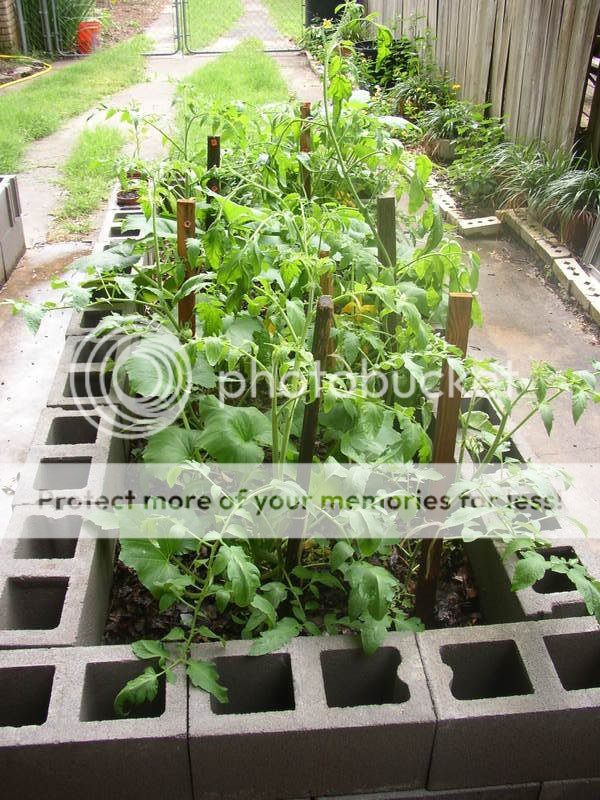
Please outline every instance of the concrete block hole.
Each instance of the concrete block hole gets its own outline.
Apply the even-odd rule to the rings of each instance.
[[[41,515],[30,515],[25,520],[21,536],[17,541],[14,553],[15,559],[70,559],[74,557],[82,522],[82,517],[74,515],[54,519]]]
[[[158,663],[150,660],[143,664],[135,661],[92,663],[86,665],[79,721],[86,722],[114,720],[122,719],[114,709],[114,700],[126,683],[142,674],[146,666],[153,666],[159,672]],[[155,700],[130,708],[127,719],[156,718],[162,716],[165,711],[166,695],[166,685],[164,675],[159,680],[159,690]]]
[[[512,640],[443,645],[440,650],[442,661],[453,670],[453,678],[451,684],[451,692],[457,700],[476,700],[532,694],[533,689],[516,643]]]
[[[217,657],[215,661],[221,683],[228,688],[229,704],[220,704],[212,695],[210,700],[212,712],[218,715],[235,714],[246,714],[292,710],[295,706],[291,661],[289,654],[275,654],[256,657],[247,656],[227,657]]]
[[[40,726],[46,722],[47,718],[55,670],[54,666],[36,666],[34,667],[17,667],[0,669],[0,727]]]
[[[408,686],[397,675],[401,660],[400,652],[396,648],[382,647],[375,654],[368,656],[358,649],[325,651],[321,653],[321,665],[328,707],[351,707],[405,703],[411,698]]]
[[[108,372],[103,374],[95,371],[85,371],[83,372],[72,372],[68,375],[63,392],[65,397],[79,398],[102,397],[110,390],[112,379],[112,373]]]
[[[91,467],[91,457],[84,458],[42,459],[34,480],[33,488],[37,490],[80,489],[87,486]]]
[[[81,327],[85,329],[93,329],[107,316],[111,313],[110,309],[91,309],[85,310],[82,314],[81,323]]]
[[[99,425],[100,421],[99,417],[71,416],[56,417],[52,420],[46,441],[46,445],[66,445],[91,444],[95,442],[97,438]]]
[[[6,581],[4,590],[0,599],[0,630],[52,630],[57,628],[60,624],[68,583],[68,578],[38,578],[10,577]]]
[[[543,577],[532,586],[533,591],[539,594],[550,594],[571,592],[575,590],[575,586],[565,574],[558,573],[548,569]],[[577,555],[573,548],[569,546],[562,547],[542,548],[537,551],[547,560],[552,556],[563,558],[570,560],[574,559],[578,561]]]
[[[87,338],[75,349],[73,362],[77,364],[99,364],[104,361],[114,348],[114,340],[108,340],[100,341],[97,339],[91,339]]]
[[[544,642],[562,685],[568,691],[600,688],[600,631],[592,631],[579,633],[550,636],[544,637]]]

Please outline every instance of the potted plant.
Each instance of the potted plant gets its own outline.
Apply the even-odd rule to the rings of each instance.
[[[117,193],[117,205],[121,207],[130,207],[139,205],[140,196],[139,184],[135,182],[142,178],[142,173],[132,167],[123,166],[118,172],[120,189]]]
[[[456,159],[456,145],[458,140],[471,134],[484,119],[482,111],[476,106],[464,101],[455,101],[445,106],[439,105],[425,112],[422,116],[421,121],[425,134],[424,145],[427,152],[433,159],[446,163],[450,163]]]
[[[533,202],[534,208],[540,209],[542,220],[556,229],[562,240],[573,250],[578,253],[583,252],[600,211],[600,167],[596,166],[586,169],[583,162],[578,159],[579,168],[569,169],[543,187]]]

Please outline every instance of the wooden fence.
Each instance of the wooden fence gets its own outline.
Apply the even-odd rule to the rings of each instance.
[[[525,142],[541,138],[555,145],[572,146],[580,119],[581,105],[600,8],[600,0],[368,0],[368,10],[378,12],[385,23],[393,27],[398,19],[398,33],[408,32],[417,16],[416,29],[430,28],[436,38],[435,46],[437,62],[461,88],[461,96],[474,102],[490,102],[493,115],[505,117],[509,137]]]

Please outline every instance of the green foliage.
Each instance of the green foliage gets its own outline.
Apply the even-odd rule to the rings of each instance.
[[[201,50],[229,31],[241,17],[243,12],[243,5],[242,0],[189,0],[187,9],[188,17],[188,27],[190,35],[189,45],[194,50]]]

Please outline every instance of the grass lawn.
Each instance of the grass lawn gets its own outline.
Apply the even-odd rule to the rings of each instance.
[[[296,40],[300,39],[302,35],[304,26],[304,7],[303,0],[263,0],[264,5],[268,8],[277,25],[278,29],[284,34]]]
[[[181,83],[194,87],[198,96],[210,102],[231,102],[238,100],[256,105],[287,100],[289,91],[278,66],[272,57],[264,53],[262,43],[256,40],[248,39],[236,47],[232,52],[224,54],[197,70]]]
[[[85,234],[91,230],[91,216],[107,198],[115,176],[115,163],[126,141],[126,136],[117,128],[107,125],[99,125],[82,132],[77,140],[69,157],[62,169],[61,185],[66,191],[66,196],[54,215],[55,219],[55,235],[68,234]]]
[[[20,89],[0,94],[0,173],[8,173],[20,170],[23,154],[29,143],[54,133],[64,121],[90,108],[101,99],[143,79],[145,72],[143,52],[150,45],[145,37],[140,36],[77,61],[70,65],[33,80]]]
[[[232,28],[237,20],[242,16],[243,10],[242,0],[189,0],[189,19],[190,39],[189,44],[192,49],[199,50],[211,43]]]
[[[239,45],[231,52],[224,54],[194,72],[180,83],[180,87],[192,86],[195,97],[208,103],[226,103],[238,100],[254,105],[260,105],[287,100],[290,92],[274,59],[264,52],[262,43],[253,39],[248,39]],[[198,146],[201,140],[210,131],[202,130],[197,126],[191,130],[190,138],[192,146]]]

